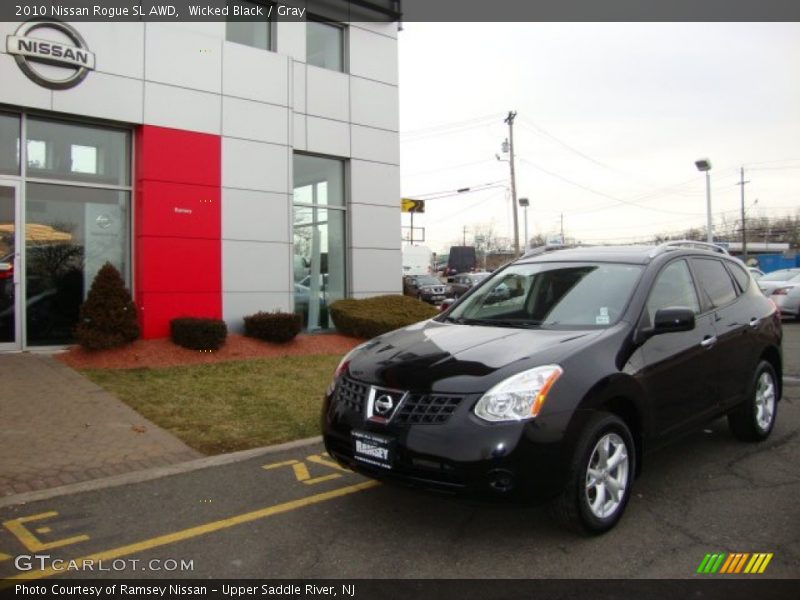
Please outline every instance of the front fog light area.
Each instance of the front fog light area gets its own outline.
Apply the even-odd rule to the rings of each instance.
[[[536,417],[539,413],[553,384],[559,378],[563,371],[558,365],[545,365],[519,373],[501,382],[493,387],[479,400],[474,409],[476,416],[489,422],[518,421]]]

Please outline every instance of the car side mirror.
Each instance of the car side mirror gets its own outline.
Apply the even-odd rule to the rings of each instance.
[[[639,331],[643,341],[650,337],[667,333],[673,333],[693,330],[695,326],[695,316],[694,312],[691,308],[681,307],[672,307],[658,310],[654,317],[654,322],[652,327]]]

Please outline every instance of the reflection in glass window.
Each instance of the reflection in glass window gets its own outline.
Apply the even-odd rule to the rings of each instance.
[[[123,191],[28,183],[25,207],[26,224],[25,229],[26,258],[25,262],[27,339],[29,345],[61,345],[73,342],[72,330],[78,321],[79,308],[85,297],[97,272],[106,261],[110,261],[127,278],[129,267],[129,192]]]
[[[97,174],[97,148],[89,146],[75,145],[71,145],[71,160],[72,162],[71,171],[75,173],[82,173]]]
[[[293,216],[294,236],[294,289],[295,311],[303,316],[304,327],[308,330],[332,328],[327,309],[330,303],[345,296],[345,247],[344,174],[344,164],[342,160],[297,154],[294,158],[294,212]]]
[[[344,27],[324,22],[308,19],[307,24],[307,64],[337,71],[344,71]]]
[[[226,40],[229,41],[265,50],[272,50],[271,41],[271,21],[254,19],[255,20],[239,21],[230,21],[226,22]],[[250,2],[243,0],[228,0],[227,5],[232,16],[234,11],[234,6],[240,6],[252,13],[259,5],[257,2]],[[262,12],[266,15],[269,9],[262,5]]]
[[[29,117],[27,121],[27,176],[35,178],[56,179],[125,186],[130,185],[130,131]]]
[[[19,148],[20,150],[20,116],[7,113],[0,113],[0,174],[15,175],[19,175],[20,171]]]

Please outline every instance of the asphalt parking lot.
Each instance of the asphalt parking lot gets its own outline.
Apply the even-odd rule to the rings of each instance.
[[[800,355],[800,323],[787,323],[784,350],[788,382],[773,435],[764,444],[750,445],[734,441],[722,419],[671,447],[648,457],[623,521],[605,536],[589,538],[566,533],[550,521],[547,509],[486,505],[378,484],[341,469],[325,455],[320,444],[261,454],[248,459],[129,484],[76,493],[0,508],[0,577],[288,578],[673,578],[710,577],[695,573],[707,552],[773,553],[771,561],[761,577],[800,578]],[[95,564],[95,570],[69,571],[70,559]]]

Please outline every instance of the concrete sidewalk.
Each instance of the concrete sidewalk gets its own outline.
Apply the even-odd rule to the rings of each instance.
[[[0,497],[7,496],[191,460],[203,456],[169,433],[150,422],[109,393],[49,356],[41,354],[0,354],[0,380],[2,387],[0,394]]]

